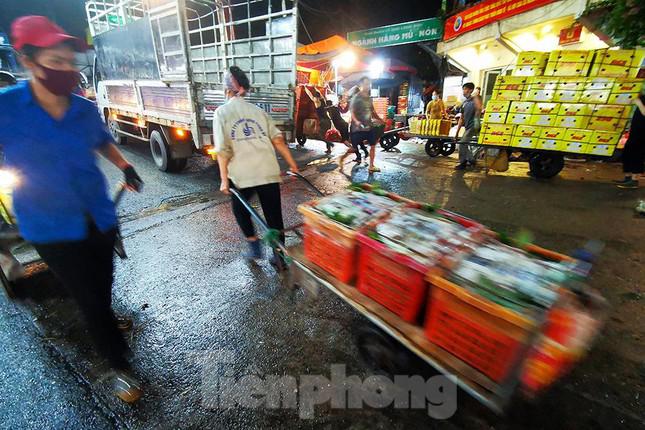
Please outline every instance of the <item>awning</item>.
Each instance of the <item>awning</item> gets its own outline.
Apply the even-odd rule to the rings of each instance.
[[[347,74],[357,72],[361,72],[366,73],[369,69],[371,61],[379,56],[368,51],[352,45],[345,39],[338,35],[310,44],[298,46],[297,66],[312,69],[324,71],[332,68],[332,61],[338,56],[349,49],[355,54],[357,59],[354,66],[340,70],[340,74]],[[384,60],[386,72],[400,72],[417,73],[415,68],[399,60],[393,59]]]

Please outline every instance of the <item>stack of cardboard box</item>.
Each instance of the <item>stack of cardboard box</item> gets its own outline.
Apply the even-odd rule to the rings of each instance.
[[[484,144],[607,156],[611,156],[633,113],[633,101],[643,88],[643,80],[630,76],[638,76],[634,69],[640,69],[645,59],[645,50],[602,50],[598,51],[556,51],[551,53],[525,52],[518,55],[517,69],[522,69],[520,76],[499,76],[493,90],[493,97],[486,106],[479,142]],[[543,61],[546,66],[543,76],[525,76],[530,65],[532,71],[538,71]],[[629,68],[629,72],[625,72],[618,77],[602,75],[615,72],[615,67]],[[586,77],[591,71],[592,77]]]

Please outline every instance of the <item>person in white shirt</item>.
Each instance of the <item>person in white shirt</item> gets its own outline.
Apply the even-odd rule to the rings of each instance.
[[[297,173],[298,169],[281,132],[267,113],[258,107],[244,100],[243,96],[250,90],[250,83],[244,72],[236,66],[231,66],[225,76],[224,89],[227,102],[215,111],[213,126],[213,133],[220,171],[221,183],[220,190],[226,194],[230,194],[230,188],[236,188],[247,201],[254,195],[258,196],[267,223],[270,228],[282,231],[284,227],[282,215],[280,190],[281,174],[277,158],[276,151],[283,157],[292,172]],[[247,241],[249,249],[244,255],[248,260],[256,260],[264,256],[249,213],[236,198],[232,198],[232,207],[233,213]]]

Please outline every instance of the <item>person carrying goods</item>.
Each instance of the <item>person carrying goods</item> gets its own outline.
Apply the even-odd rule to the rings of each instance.
[[[224,81],[224,89],[227,102],[215,111],[213,123],[213,135],[216,149],[221,181],[220,190],[225,194],[231,194],[231,189],[235,189],[247,200],[257,194],[269,228],[280,231],[284,230],[280,191],[281,173],[276,154],[277,150],[287,163],[291,172],[298,173],[298,168],[280,131],[266,112],[242,98],[251,87],[247,75],[238,67],[232,65],[226,73]],[[238,224],[247,241],[248,249],[244,256],[249,262],[263,258],[262,248],[249,213],[242,203],[236,198],[232,198],[232,210]],[[272,263],[276,263],[277,255],[273,255]]]
[[[313,94],[305,85],[304,88],[305,92],[314,104],[319,122],[320,135],[325,136],[326,131],[331,128],[332,123],[328,115],[327,108],[327,102],[320,92],[315,88],[313,90]],[[330,142],[325,141],[326,145],[326,153],[330,155],[333,144]]]
[[[463,170],[468,166],[475,166],[475,160],[469,144],[474,136],[478,134],[481,126],[480,119],[482,109],[482,105],[480,97],[473,94],[475,88],[474,84],[469,82],[464,84],[462,88],[465,99],[460,109],[461,115],[459,119],[455,136],[455,140],[459,140],[459,158],[459,164],[454,168],[457,170]],[[459,137],[459,132],[463,126],[466,131],[460,140]]]
[[[635,189],[639,187],[639,181],[633,178],[633,175],[642,175],[645,169],[645,96],[643,92],[633,101],[637,107],[632,118],[629,136],[625,145],[622,156],[623,170],[625,176],[623,180],[614,181],[619,188],[631,189]]]
[[[0,93],[0,141],[5,157],[5,166],[16,174],[18,181],[13,194],[14,210],[22,237],[32,244],[78,305],[96,349],[109,363],[114,395],[127,402],[134,402],[141,397],[142,391],[138,383],[130,374],[130,366],[125,356],[129,349],[120,331],[131,327],[131,320],[116,318],[112,310],[113,250],[118,227],[115,206],[108,196],[106,181],[97,164],[96,153],[100,154],[124,172],[126,185],[139,192],[143,182],[134,169],[118,150],[92,102],[72,94],[79,81],[79,72],[75,65],[75,51],[84,51],[86,43],[65,33],[63,29],[41,16],[26,16],[15,19],[11,28],[15,48],[20,52],[22,64],[31,72],[32,78]]]
[[[436,89],[432,95],[432,100],[428,104],[426,108],[426,115],[428,119],[443,119],[447,118],[446,108],[441,95]]]
[[[371,82],[368,77],[362,77],[359,82],[359,92],[353,96],[350,103],[351,118],[350,135],[351,142],[357,155],[357,162],[361,162],[361,156],[359,150],[359,146],[363,146],[365,141],[370,145],[369,159],[369,172],[380,172],[380,168],[374,166],[376,140],[377,142],[375,126],[384,124],[384,122],[376,113],[370,96]]]

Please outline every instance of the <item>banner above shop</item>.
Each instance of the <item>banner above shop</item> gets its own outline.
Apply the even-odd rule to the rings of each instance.
[[[448,40],[470,31],[480,28],[491,23],[505,19],[545,5],[553,2],[557,0],[485,0],[472,7],[465,10],[448,18],[445,23],[444,36],[444,40]]]
[[[366,49],[385,47],[432,40],[441,40],[442,36],[442,21],[437,18],[426,19],[398,24],[351,32],[347,34],[347,40],[354,45]]]

